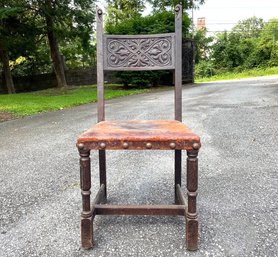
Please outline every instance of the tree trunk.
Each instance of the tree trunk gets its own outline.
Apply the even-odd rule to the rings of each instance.
[[[52,6],[51,5],[51,0],[45,0],[46,5],[49,9],[48,13],[45,14],[46,23],[47,27],[47,33],[50,50],[52,62],[53,62],[54,71],[56,76],[57,82],[57,87],[61,88],[66,87],[67,87],[67,85],[64,68],[61,58],[57,41],[54,34],[54,28],[51,13]]]
[[[4,80],[8,90],[8,93],[11,94],[15,93],[15,89],[11,73],[9,63],[9,58],[8,53],[5,49],[1,48],[0,49],[0,58],[3,64],[3,68]]]

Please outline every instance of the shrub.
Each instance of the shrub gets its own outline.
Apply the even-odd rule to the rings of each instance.
[[[136,16],[133,18],[127,19],[122,21],[117,24],[106,23],[105,30],[107,34],[119,35],[153,34],[166,33],[170,33],[175,31],[175,17],[173,12],[164,11],[164,12],[155,13],[155,14],[143,17],[141,16]],[[163,77],[172,76],[170,71],[122,71],[120,72],[116,72],[116,75],[121,81],[125,86],[130,85],[135,85],[140,87],[154,85],[159,84],[161,78]],[[188,17],[184,15],[183,18],[183,38],[187,35],[190,22]]]
[[[216,71],[212,62],[210,61],[202,61],[195,65],[195,76],[199,78],[205,77],[209,77],[215,75],[216,73]]]

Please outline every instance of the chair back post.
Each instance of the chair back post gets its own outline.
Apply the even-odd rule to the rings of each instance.
[[[175,60],[175,120],[182,121],[182,7],[179,3],[175,8]]]
[[[96,17],[97,29],[96,33],[97,41],[97,95],[98,101],[97,105],[98,111],[98,122],[105,120],[105,112],[104,89],[104,69],[111,70],[149,70],[158,69],[161,67],[161,69],[165,69],[165,66],[162,68],[159,63],[158,66],[138,67],[112,67],[104,63],[104,54],[106,53],[107,49],[106,50],[107,44],[104,48],[104,43],[106,44],[107,38],[104,38],[104,34],[103,27],[103,11],[98,6],[96,9]],[[175,52],[172,52],[172,58],[174,59],[174,63],[166,68],[174,68],[175,70],[175,120],[182,121],[182,7],[179,3],[175,8],[175,44],[173,41]],[[116,40],[121,39],[121,36],[114,37]],[[132,38],[132,36],[125,36],[128,38]],[[106,39],[105,43],[104,39]]]
[[[98,6],[96,9],[96,17],[97,29],[96,33],[97,43],[97,100],[98,118],[98,122],[103,121],[105,120],[104,99],[104,80],[103,59],[103,11]]]

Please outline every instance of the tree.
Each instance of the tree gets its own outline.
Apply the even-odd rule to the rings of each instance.
[[[78,41],[77,47],[89,49],[93,29],[94,15],[94,4],[95,0],[75,0],[73,3],[72,0],[9,0],[11,1],[0,0],[4,2],[1,6],[5,9],[10,8],[15,8],[21,10],[28,23],[33,25],[30,31],[36,31],[36,37],[31,37],[29,31],[26,29],[23,34],[25,38],[31,41],[31,44],[26,43],[24,48],[28,49],[29,45],[33,46],[33,50],[29,51],[29,55],[26,59],[31,62],[42,60],[38,54],[45,53],[44,44],[46,37],[48,42],[52,64],[57,80],[57,87],[67,87],[63,64],[59,47],[61,45],[69,45]],[[14,46],[13,40],[17,38],[7,33],[5,41],[7,46],[8,45]],[[13,48],[17,51],[18,49],[26,51],[22,46],[17,46],[12,48],[7,49],[10,55],[14,51]],[[18,31],[15,27],[15,33],[19,35]],[[21,16],[19,20],[21,21]]]
[[[258,65],[257,64],[258,57],[256,53],[256,49],[258,44],[258,39],[264,26],[264,23],[262,19],[256,17],[252,17],[245,20],[240,21],[232,28],[232,32],[230,33],[225,32],[217,34],[212,47],[212,54],[211,56],[214,64],[217,69],[223,69],[246,68],[251,68]]]
[[[15,90],[13,81],[10,68],[9,61],[9,57],[7,48],[8,46],[6,38],[6,34],[8,34],[10,24],[9,19],[17,14],[18,10],[19,9],[5,8],[3,4],[2,3],[0,10],[0,59],[2,63],[4,80],[8,90],[9,95],[10,94],[15,93]]]
[[[278,64],[278,19],[271,19],[267,22],[266,22],[259,39],[258,50],[259,48],[259,56],[266,61],[267,61],[268,65],[273,66],[277,66]]]
[[[11,73],[9,65],[9,58],[7,50],[0,44],[0,59],[2,63],[3,67],[3,74],[5,83],[7,87],[8,93],[11,94],[15,93],[15,89]]]
[[[181,3],[184,11],[185,10],[192,8],[198,8],[199,5],[204,4],[205,0],[148,0],[148,1],[152,6],[154,10],[154,11],[158,12],[168,10],[171,8],[174,8],[176,5]]]
[[[203,29],[201,29],[197,30],[194,36],[195,46],[195,62],[196,64],[200,62],[201,61],[207,60],[209,58],[211,50],[211,44],[213,41],[213,37],[211,36],[207,36],[207,29],[205,28]]]
[[[278,66],[278,19],[272,19],[268,22],[264,22],[261,18],[252,17],[248,19],[240,21],[234,26],[231,33],[225,32],[216,34],[211,49],[209,64],[202,63],[202,68],[212,65],[213,69],[220,71],[231,70],[240,70],[248,68],[271,66]],[[199,68],[199,73],[202,73]],[[198,37],[202,39],[201,35]]]
[[[244,38],[250,38],[259,37],[260,33],[264,26],[264,22],[262,18],[258,18],[254,16],[253,17],[240,21],[232,28],[232,31],[235,33],[241,33],[241,37]]]
[[[54,20],[55,10],[57,6],[55,2],[50,0],[45,0],[44,5],[39,9],[43,10],[43,14],[45,19],[46,25],[46,31],[48,39],[50,50],[51,58],[53,62],[53,66],[56,76],[57,82],[57,86],[62,88],[63,87],[67,87],[67,83],[66,81],[64,67],[62,61],[61,56],[58,45],[57,39],[55,33]]]
[[[90,39],[89,34],[92,30],[92,26],[94,16],[93,14],[94,0],[75,0],[73,5],[70,0],[37,0],[35,1],[27,1],[29,9],[32,10],[44,29],[44,33],[47,35],[53,67],[56,75],[58,87],[66,87],[67,85],[65,77],[64,68],[61,57],[58,41],[67,41],[82,35],[85,40],[83,41],[87,41]]]
[[[57,80],[58,87],[64,87],[67,85],[65,80],[64,67],[61,58],[58,41],[69,44],[77,38],[81,38],[82,44],[85,48],[89,43],[90,35],[93,29],[94,13],[94,4],[95,0],[75,0],[73,5],[71,0],[44,0],[44,2],[37,0],[38,1],[32,1],[32,6],[35,6],[36,10],[36,14],[40,15],[45,22],[44,25],[46,34],[47,34],[53,65]],[[33,3],[37,2],[37,7]]]
[[[175,31],[175,17],[172,11],[165,11],[151,15],[141,17],[143,16],[136,16],[122,21],[117,24],[105,24],[105,31],[109,34],[121,34],[125,35],[128,34],[132,35],[141,34],[153,34],[166,33],[170,33]],[[182,29],[184,38],[188,34],[188,30],[190,23],[189,17],[183,14]]]
[[[107,23],[115,25],[119,23],[119,22],[133,17],[140,16],[142,12],[144,9],[144,0],[107,0],[107,4],[108,4],[107,8],[108,12],[108,18]]]
[[[8,89],[8,93],[15,93],[15,91],[11,73],[10,64],[10,57],[17,59],[20,56],[26,56],[31,51],[35,48],[35,30],[33,25],[33,21],[28,19],[28,15],[24,9],[14,5],[14,1],[11,0],[8,5],[1,2],[0,7],[0,58],[2,62],[4,78],[5,83]]]
[[[175,32],[175,14],[171,11],[164,11],[162,12],[158,12],[152,15],[146,16],[144,17],[140,16],[136,16],[122,21],[117,24],[106,24],[105,29],[106,33],[111,34],[118,35],[116,34],[125,35],[149,34],[170,33]],[[129,84],[140,86],[153,85],[158,84],[161,77],[166,76],[171,77],[167,71],[147,71],[135,72],[125,71],[123,72],[118,72],[117,76],[121,79],[125,86]],[[184,38],[188,33],[188,30],[190,22],[188,17],[185,14],[183,17],[183,34]]]

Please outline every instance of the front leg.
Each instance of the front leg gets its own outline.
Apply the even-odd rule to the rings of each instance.
[[[82,203],[81,224],[81,246],[86,249],[89,249],[93,247],[93,234],[92,215],[90,203],[90,198],[91,190],[90,192],[91,184],[91,177],[90,154],[90,150],[85,149],[83,145],[84,144],[79,144],[78,146],[80,157],[80,183],[82,199]]]
[[[196,202],[198,183],[198,150],[192,150],[187,152],[188,157],[187,160],[187,190],[188,204],[186,216],[186,245],[188,250],[193,250],[191,251],[197,250],[198,246],[198,220],[197,213]]]

